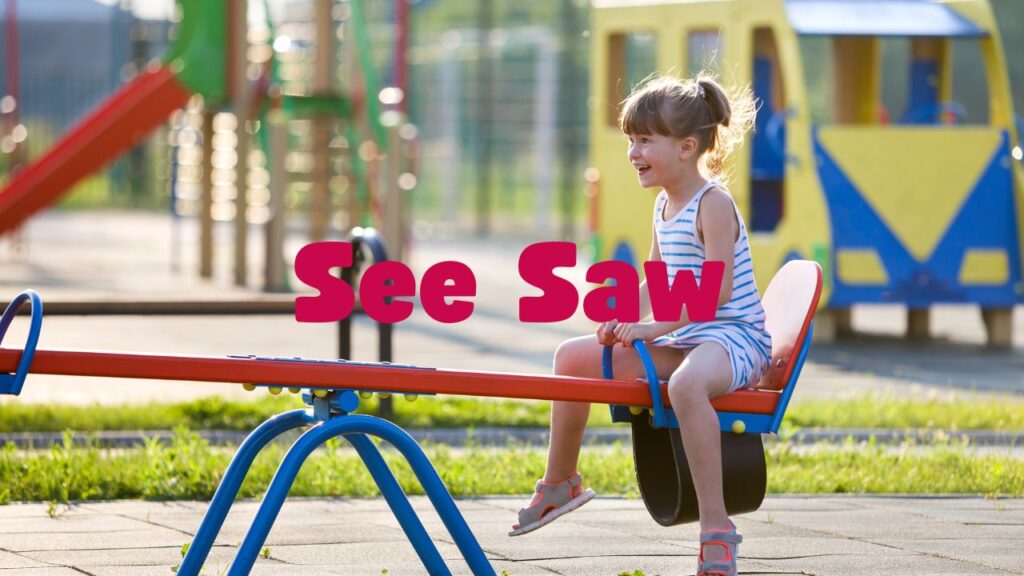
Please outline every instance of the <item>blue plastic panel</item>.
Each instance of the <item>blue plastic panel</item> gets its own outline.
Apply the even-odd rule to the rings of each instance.
[[[832,292],[828,305],[844,309],[854,304],[874,302],[899,302],[915,308],[924,308],[936,303],[972,303],[987,307],[1011,307],[1024,301],[1024,297],[1017,288],[1024,280],[1018,241],[1020,234],[1016,217],[1013,176],[1011,170],[1009,136],[1005,131],[991,159],[933,251],[926,261],[918,261],[891,230],[821,142],[816,128],[812,133],[819,177],[825,194],[832,232],[833,256],[841,250],[868,248],[876,251],[889,277],[889,284],[877,286],[844,283],[836,269],[832,270]],[[1009,264],[1009,275],[1006,282],[1000,285],[962,284],[959,279],[960,265],[968,248],[1005,248]]]
[[[855,36],[930,36],[953,37],[979,37],[988,35],[987,31],[949,7],[929,0],[786,0],[786,13],[791,25],[798,34],[806,35]]]

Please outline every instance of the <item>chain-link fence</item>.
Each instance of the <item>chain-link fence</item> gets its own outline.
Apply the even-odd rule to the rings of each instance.
[[[119,88],[150,60],[165,52],[170,22],[134,19],[128,2],[106,5],[87,0],[40,0],[31,2],[17,2],[13,24],[6,16],[10,11],[0,11],[4,41],[0,43],[0,61],[4,62],[5,73],[0,75],[0,94],[5,97],[0,124],[4,161],[0,167],[5,178],[13,167],[15,157],[23,164],[43,154],[71,127]],[[160,205],[160,182],[166,182],[167,165],[164,142],[166,138],[162,132],[140,145],[125,157],[79,184],[63,202],[64,206],[89,205],[151,208]],[[15,50],[9,50],[9,37],[16,37]]]
[[[510,234],[543,238],[580,239],[585,216],[582,174],[587,165],[589,74],[589,3],[582,0],[481,0],[471,3],[411,0],[406,102],[411,121],[418,126],[421,153],[415,190],[411,191],[412,223],[416,234],[446,237],[474,234]],[[20,120],[27,129],[27,155],[37,157],[66,129],[132,76],[132,71],[163,52],[167,44],[168,22],[137,20],[126,0],[107,5],[88,0],[21,0],[19,6],[21,99]],[[144,147],[79,186],[66,202],[129,206],[167,206],[167,175],[173,168],[166,133],[153,136]],[[291,68],[283,69],[292,90],[309,82],[313,5],[311,0],[270,0],[275,37],[262,36],[264,49],[282,35],[293,41]],[[383,87],[393,84],[400,73],[396,53],[398,0],[364,2],[376,70]],[[1024,110],[1024,60],[1018,57],[1024,47],[1024,1],[991,0],[1001,28],[1018,111]],[[297,126],[293,132],[291,166],[301,168],[312,148],[307,129]],[[351,45],[341,34],[337,40],[338,77],[334,86],[344,93]],[[331,189],[341,207],[348,188],[340,167],[333,166]],[[299,176],[290,190],[289,205],[302,207],[309,185]],[[334,128],[329,146],[345,146],[344,131]],[[886,88],[886,101],[901,102],[905,97]],[[337,1],[335,19],[344,20],[344,2]],[[262,2],[250,0],[251,12],[262,14]],[[0,93],[7,94],[6,74],[0,74]],[[250,13],[250,24],[259,27],[260,17]],[[7,59],[0,41],[0,62]],[[971,101],[971,93],[956,97]]]

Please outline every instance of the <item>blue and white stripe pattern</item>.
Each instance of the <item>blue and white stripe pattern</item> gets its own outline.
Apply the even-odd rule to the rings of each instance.
[[[730,300],[718,308],[715,320],[707,322],[693,322],[651,342],[656,345],[690,349],[707,342],[714,342],[725,348],[732,364],[732,384],[730,391],[755,385],[770,365],[771,338],[765,328],[765,316],[755,281],[748,237],[743,220],[737,209],[736,214],[739,225],[739,236],[734,245],[733,288]],[[720,182],[712,181],[703,186],[689,203],[677,214],[665,220],[664,211],[669,196],[663,190],[656,199],[654,210],[654,219],[660,256],[667,266],[668,278],[672,279],[678,270],[692,270],[699,283],[705,255],[704,246],[698,235],[696,223],[698,209],[702,196],[713,187],[725,188]]]

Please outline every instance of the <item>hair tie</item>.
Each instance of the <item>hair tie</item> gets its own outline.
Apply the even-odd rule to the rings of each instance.
[[[700,98],[705,99],[706,99],[706,93],[704,88],[703,85],[698,82],[696,85],[697,89],[697,93]]]

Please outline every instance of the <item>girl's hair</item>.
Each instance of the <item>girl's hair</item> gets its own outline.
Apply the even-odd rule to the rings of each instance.
[[[627,134],[658,134],[680,139],[690,137],[696,138],[707,175],[713,178],[724,177],[723,167],[725,159],[742,141],[751,128],[756,112],[753,96],[748,88],[742,87],[726,90],[709,74],[702,72],[692,79],[684,80],[670,76],[652,76],[643,82],[623,101],[618,125]]]

